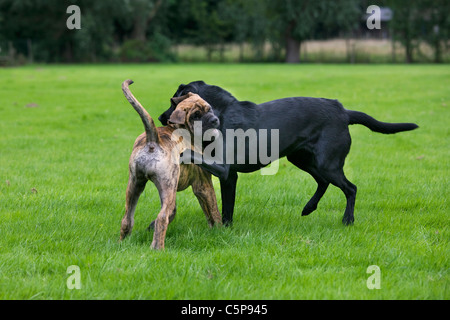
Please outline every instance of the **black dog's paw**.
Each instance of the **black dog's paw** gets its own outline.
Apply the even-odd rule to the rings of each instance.
[[[226,220],[224,219],[222,220],[223,226],[228,227],[230,227],[231,228],[233,224],[233,221],[231,220]]]
[[[302,216],[306,216],[308,215],[317,209],[317,205],[315,206],[311,206],[307,204],[304,208],[302,212]]]
[[[354,217],[349,217],[345,215],[344,216],[342,220],[342,223],[346,226],[350,226],[354,224]]]

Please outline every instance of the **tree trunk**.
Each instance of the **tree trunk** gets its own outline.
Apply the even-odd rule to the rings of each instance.
[[[162,0],[158,0],[154,5],[151,11],[146,16],[145,12],[146,8],[137,6],[136,10],[141,12],[137,12],[135,16],[133,32],[132,33],[132,38],[142,41],[146,41],[147,39],[146,33],[148,27],[150,23],[155,17],[162,3]],[[140,4],[145,6],[148,5],[144,2]]]
[[[300,46],[301,42],[294,38],[292,35],[293,24],[291,23],[288,27],[286,31],[286,63],[299,63],[300,61]]]
[[[137,40],[144,41],[142,42],[146,41],[146,36],[147,22],[145,18],[138,15],[139,16],[136,16],[134,23],[134,27],[132,33],[132,38]]]
[[[32,47],[32,41],[31,39],[27,39],[27,49],[28,63],[31,64],[34,62],[34,59]]]
[[[405,49],[406,63],[413,63],[413,47],[412,42],[408,39],[407,38],[405,45]]]
[[[349,39],[351,38],[347,36],[346,39],[346,46],[347,62],[354,64],[355,62],[355,51],[356,43],[354,39]]]
[[[212,56],[213,50],[214,50],[212,45],[208,45],[207,43],[206,47],[207,53],[207,61],[210,62],[212,61]]]
[[[410,7],[406,6],[406,10],[407,10],[406,14],[405,19],[408,23],[406,24],[404,32],[404,43],[405,51],[406,63],[413,63],[413,44],[414,34],[413,25],[414,19],[413,21],[412,11]]]
[[[440,39],[437,39],[434,44],[434,62],[437,63],[442,63],[442,53]]]
[[[11,63],[14,63],[15,55],[16,51],[13,45],[12,41],[8,41],[8,52],[9,58]]]
[[[395,63],[396,63],[396,45],[395,38],[393,37],[391,37],[391,50],[392,62]]]
[[[240,42],[239,45],[239,62],[243,62],[244,60],[244,42]]]
[[[68,40],[65,44],[63,58],[64,56],[64,62],[71,63],[73,62],[73,52],[72,43],[69,41]]]
[[[286,42],[286,63],[299,63],[300,61],[300,41],[294,40],[296,39],[288,38]]]

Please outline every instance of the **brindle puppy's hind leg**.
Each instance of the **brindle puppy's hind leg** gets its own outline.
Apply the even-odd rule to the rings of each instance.
[[[152,180],[157,188],[159,193],[161,204],[161,209],[154,223],[154,231],[153,240],[151,246],[152,249],[164,249],[165,236],[169,222],[169,216],[174,212],[176,205],[176,195],[179,178],[180,169],[177,163],[176,165],[172,165],[164,166],[164,170],[160,170],[158,175],[152,179]]]
[[[137,203],[141,194],[145,188],[147,180],[145,179],[138,179],[134,174],[130,173],[128,184],[126,192],[126,197],[125,214],[123,218],[121,223],[120,240],[122,240],[131,233],[134,223],[134,215]]]
[[[153,240],[151,246],[152,249],[164,249],[165,236],[169,222],[169,218],[170,214],[174,211],[175,207],[176,195],[176,184],[175,187],[159,189],[161,200],[161,210],[158,215],[155,221],[154,226],[154,231]]]
[[[176,204],[175,207],[171,214],[169,216],[169,224],[173,221],[176,215]],[[148,230],[149,232],[153,230],[154,230],[155,220],[154,221],[153,220],[147,228],[147,232]]]

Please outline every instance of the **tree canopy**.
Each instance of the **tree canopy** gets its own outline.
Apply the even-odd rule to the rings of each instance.
[[[241,45],[250,44],[254,49],[254,61],[263,60],[263,49],[268,43],[271,48],[271,61],[299,62],[301,45],[305,40],[344,37],[363,23],[362,18],[369,3],[365,0],[344,0],[340,1],[320,0],[121,0],[96,1],[80,0],[76,1],[60,0],[0,0],[0,43],[13,43],[16,52],[27,52],[33,43],[33,56],[36,61],[49,62],[145,61],[171,61],[177,59],[171,47],[176,44],[190,44],[204,46],[208,51],[208,58],[215,51],[230,43]],[[394,37],[404,46],[408,63],[413,60],[412,52],[419,41],[427,42],[434,50],[436,63],[442,61],[442,52],[446,49],[449,29],[448,13],[450,8],[448,0],[416,0],[406,2],[402,0],[384,0],[379,5],[391,7],[395,14],[390,28]],[[81,30],[70,30],[65,26],[69,15],[65,10],[73,3],[81,8]]]

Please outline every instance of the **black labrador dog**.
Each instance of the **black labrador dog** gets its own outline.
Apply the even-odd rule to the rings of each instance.
[[[339,101],[321,98],[299,97],[281,99],[263,103],[258,105],[248,101],[240,101],[227,91],[217,86],[209,85],[202,81],[196,81],[185,85],[181,84],[173,97],[183,96],[189,92],[196,93],[211,105],[215,114],[220,120],[220,130],[225,138],[227,129],[241,130],[255,129],[257,133],[261,129],[278,129],[279,140],[278,145],[278,154],[279,158],[286,156],[289,161],[299,168],[309,173],[316,181],[318,185],[315,193],[303,209],[302,215],[308,215],[316,209],[319,201],[327,189],[330,183],[341,189],[346,197],[347,203],[342,222],[346,225],[352,224],[354,220],[354,207],[357,187],[346,178],[343,171],[345,159],[350,149],[351,141],[348,125],[361,124],[376,132],[389,134],[416,129],[417,125],[413,123],[389,123],[381,122],[362,112],[348,110],[343,107]],[[235,202],[236,185],[238,176],[236,172],[253,172],[267,165],[258,157],[258,161],[249,161],[249,152],[245,152],[245,160],[237,164],[236,157],[231,163],[219,164],[212,164],[202,160],[200,166],[220,179],[222,203],[222,217],[224,225],[230,225],[232,221]],[[164,126],[167,122],[174,109],[173,105],[158,118]],[[237,148],[243,146],[235,143],[232,152],[237,153]],[[249,150],[249,140],[245,141],[245,151]],[[256,139],[261,139],[259,132]],[[191,155],[193,159],[199,155]],[[267,148],[271,149],[270,141]],[[228,145],[225,140],[224,148]]]

